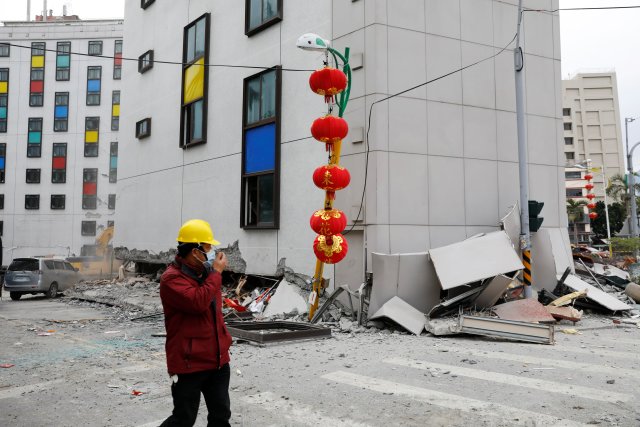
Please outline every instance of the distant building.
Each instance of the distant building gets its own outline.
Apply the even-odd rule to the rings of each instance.
[[[249,1],[217,2],[193,0],[188,3],[160,1],[125,2],[125,57],[140,59],[125,63],[121,160],[115,245],[158,251],[173,248],[180,223],[192,217],[209,220],[223,246],[238,240],[249,273],[273,274],[281,258],[296,271],[313,274],[315,259],[311,244],[316,236],[309,227],[309,217],[323,206],[324,195],[310,179],[315,168],[328,161],[324,145],[309,138],[311,122],[327,112],[323,99],[309,90],[309,69],[321,68],[324,55],[295,48],[298,37],[310,31],[329,39],[338,51],[350,46],[354,89],[345,115],[351,131],[343,144],[341,164],[351,171],[351,185],[337,194],[335,207],[344,210],[349,220],[349,253],[342,263],[324,269],[334,284],[359,285],[371,266],[370,254],[424,251],[498,229],[499,220],[519,199],[517,135],[513,54],[511,49],[491,58],[514,39],[518,5],[496,0],[462,1],[393,2],[393,7],[379,7],[372,1]],[[528,68],[526,86],[531,199],[545,202],[543,227],[566,229],[559,36],[557,13],[536,12],[536,19],[527,21],[524,51]],[[369,109],[373,102],[484,59],[490,60],[375,105],[369,129]]]
[[[84,245],[90,248],[101,231],[113,223],[115,209],[117,170],[123,20],[82,21],[76,16],[55,17],[50,13],[45,21],[40,15],[35,21],[5,22],[0,28],[0,231],[3,235],[5,263],[19,256],[80,254]]]

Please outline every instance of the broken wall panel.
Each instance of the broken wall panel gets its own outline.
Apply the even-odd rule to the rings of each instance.
[[[519,204],[517,201],[515,204],[507,214],[500,221],[502,228],[506,233],[511,241],[513,246],[516,251],[519,251],[520,246],[519,242],[521,230],[520,213]]]
[[[563,284],[576,291],[581,291],[587,289],[587,298],[612,311],[624,311],[633,309],[633,308],[614,297],[593,286],[574,275],[568,275]],[[557,279],[560,279],[560,274]]]
[[[506,291],[509,285],[514,279],[503,275],[498,275],[492,279],[482,292],[479,294],[473,304],[478,308],[489,308],[495,305],[498,300]]]
[[[557,271],[556,266],[556,262],[554,258],[553,247],[548,229],[541,228],[538,232],[531,234],[531,249],[532,271],[532,284],[535,289],[539,291],[543,289],[551,292],[555,289],[557,282],[556,276],[563,273]]]
[[[440,286],[428,253],[386,254],[372,253],[372,261],[373,283],[368,313],[374,313],[393,297],[398,296],[416,309],[423,313],[427,312],[439,302],[440,292]]]
[[[532,323],[498,319],[485,317],[471,316],[461,316],[459,328],[461,332],[469,334],[478,335],[529,342],[549,344],[554,344],[554,327],[551,325],[543,325]]]
[[[381,307],[370,319],[375,319],[386,318],[391,320],[415,335],[420,335],[425,327],[426,319],[423,313],[422,313],[400,298],[396,296],[394,296]]]
[[[479,281],[499,275],[523,269],[523,265],[505,231],[498,231],[443,247],[432,249],[430,253],[441,287],[445,290],[473,282]]]
[[[557,274],[561,274],[569,267],[572,273],[575,271],[569,236],[567,228],[549,228],[548,231],[551,243]]]

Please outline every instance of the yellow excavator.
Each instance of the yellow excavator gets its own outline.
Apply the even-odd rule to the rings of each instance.
[[[103,230],[101,234],[96,239],[95,246],[90,249],[95,250],[95,254],[66,258],[82,275],[87,277],[104,278],[111,277],[116,274],[121,262],[117,260],[113,257],[113,249],[110,243],[113,237],[114,229],[112,225]]]

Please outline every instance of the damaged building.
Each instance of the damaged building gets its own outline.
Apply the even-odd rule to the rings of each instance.
[[[328,39],[336,49],[351,48],[352,92],[345,116],[351,130],[342,145],[341,164],[351,172],[351,185],[337,194],[335,204],[348,215],[349,254],[341,263],[324,270],[335,286],[347,283],[356,288],[372,268],[372,253],[387,254],[421,252],[459,242],[477,234],[499,231],[500,221],[519,198],[515,92],[512,52],[518,1],[479,0],[390,2],[369,0],[324,2],[263,0],[235,3],[194,0],[187,5],[168,2],[126,2],[124,33],[124,56],[141,60],[124,62],[122,124],[118,182],[118,205],[114,245],[157,253],[174,247],[177,228],[190,217],[209,220],[222,247],[237,241],[249,274],[273,275],[281,258],[293,271],[312,275],[315,263],[309,217],[322,206],[324,195],[311,181],[312,170],[326,162],[325,146],[310,138],[310,123],[327,109],[307,87],[310,72],[323,66],[324,55],[297,50],[295,41],[304,33],[316,33]],[[557,13],[540,12],[525,15],[523,43],[526,67],[526,101],[530,198],[544,202],[542,242],[558,254],[569,252],[565,203],[563,127],[560,64],[559,21]],[[379,100],[481,60],[479,64],[374,105]],[[557,269],[552,258],[544,271],[555,284]],[[557,9],[558,1],[547,1],[548,10]]]

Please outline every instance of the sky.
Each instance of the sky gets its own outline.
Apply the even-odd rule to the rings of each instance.
[[[623,142],[625,138],[624,117],[638,117],[637,121],[629,124],[629,145],[640,141],[640,77],[640,52],[638,45],[640,38],[640,9],[618,10],[570,11],[560,11],[561,27],[562,69],[563,79],[579,71],[615,70],[617,74],[622,132]],[[82,19],[124,18],[124,0],[47,0],[47,9],[53,9],[55,15],[62,15],[62,5],[67,4],[68,14],[77,14]],[[27,0],[0,0],[0,21],[21,20],[26,19],[26,8]],[[560,8],[640,5],[640,0],[560,0]],[[31,0],[31,15],[39,14],[44,2],[37,0]],[[634,157],[634,165],[636,169],[640,168],[640,150]]]

